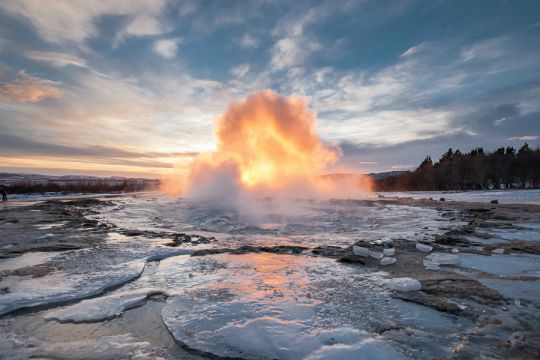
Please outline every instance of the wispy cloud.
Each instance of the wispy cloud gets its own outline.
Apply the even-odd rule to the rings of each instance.
[[[24,18],[29,21],[38,32],[45,40],[56,43],[67,41],[81,42],[88,38],[97,35],[98,31],[95,20],[104,15],[121,15],[128,16],[129,20],[122,31],[123,36],[158,34],[162,33],[163,26],[159,19],[160,14],[166,4],[166,0],[120,0],[111,2],[105,1],[92,2],[81,0],[43,2],[32,0],[20,0],[16,1],[6,1],[0,2],[0,8],[7,13]]]
[[[235,66],[231,69],[231,75],[232,75],[237,78],[242,78],[247,74],[250,69],[250,65],[247,63],[243,63]]]
[[[27,74],[25,70],[20,70],[15,80],[11,82],[4,83],[0,85],[0,102],[27,102],[34,103],[48,97],[59,97],[62,95],[62,91],[56,87],[58,83]]]
[[[58,52],[46,51],[27,51],[23,54],[31,60],[48,62],[54,66],[61,67],[71,65],[79,67],[88,68],[88,66],[85,60],[77,56],[71,54]]]
[[[531,141],[538,140],[540,137],[540,136],[532,135],[526,135],[524,136],[517,136],[511,137],[506,140],[511,141],[517,141],[515,140],[522,141]]]

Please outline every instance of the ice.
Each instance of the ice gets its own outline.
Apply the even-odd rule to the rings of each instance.
[[[102,293],[106,289],[125,283],[140,276],[145,266],[145,261],[136,260],[81,274],[71,274],[63,272],[56,272],[45,276],[33,278],[31,277],[7,276],[0,281],[0,288],[6,288],[10,291],[0,297],[0,315],[22,308],[61,303],[67,301],[91,296]]]
[[[126,291],[115,293],[111,295],[85,300],[73,305],[57,310],[52,311],[43,316],[48,320],[55,320],[62,323],[69,322],[77,323],[90,322],[96,322],[110,319],[120,315],[126,310],[143,305],[148,297],[155,294],[167,294],[162,289],[148,289],[144,288],[131,291]]]
[[[62,227],[67,223],[65,222],[59,222],[57,223],[53,223],[41,225],[38,225],[37,228],[41,230],[49,230],[55,228]]]
[[[158,270],[149,280],[166,276],[168,285],[176,288],[178,294],[170,297],[162,312],[163,321],[175,339],[190,348],[222,357],[239,357],[249,359],[271,358],[290,359],[305,358],[309,356],[327,358],[341,354],[360,354],[364,348],[366,356],[376,353],[376,349],[400,359],[401,351],[379,337],[375,332],[391,320],[400,327],[411,326],[435,333],[433,337],[447,338],[456,328],[455,320],[426,307],[393,299],[386,293],[385,273],[366,273],[363,267],[339,266],[331,259],[261,253],[258,254],[206,256],[208,263],[190,278],[184,270],[194,258],[173,258],[166,260],[166,268]],[[435,353],[450,355],[450,349],[445,341],[439,340]],[[371,346],[371,339],[378,339]],[[464,326],[469,322],[461,322],[460,326]],[[412,346],[409,351],[418,351]],[[181,276],[177,280],[170,276]]]
[[[34,266],[42,264],[53,258],[62,252],[30,252],[19,256],[11,258],[0,260],[0,271],[7,271],[19,269],[21,268]]]
[[[473,254],[459,253],[459,263],[457,266],[467,269],[472,269],[487,273],[494,275],[526,275],[540,278],[540,256],[525,254],[500,255],[494,254],[488,256]]]
[[[353,250],[354,254],[360,256],[365,257],[369,257],[370,255],[370,251],[368,248],[364,247],[357,246],[353,246]]]
[[[385,257],[380,260],[380,265],[390,265],[395,263],[396,262],[396,258],[390,257]]]
[[[417,249],[423,252],[427,252],[425,253],[432,251],[433,247],[431,247],[431,246],[419,243],[417,243],[416,246]]]
[[[497,249],[493,249],[491,252],[494,254],[504,254],[504,248],[495,248]]]
[[[441,265],[455,265],[459,263],[459,255],[440,253],[433,253],[427,256],[426,255],[426,260],[430,261],[433,263]]]
[[[417,291],[421,289],[421,283],[417,280],[413,278],[405,277],[401,278],[396,278],[390,279],[387,283],[389,288],[394,290],[401,291]]]
[[[540,204],[540,190],[536,189],[528,189],[520,190],[495,190],[473,191],[458,192],[456,191],[451,192],[443,191],[428,191],[406,192],[388,192],[382,193],[388,197],[392,196],[403,197],[411,197],[417,199],[427,199],[431,198],[436,199],[443,196],[448,200],[472,202],[489,202],[496,197],[499,201],[499,203],[522,204]]]
[[[47,359],[102,360],[131,359],[135,360],[158,359],[153,352],[151,344],[147,342],[135,339],[131,334],[127,334],[110,336],[105,336],[95,339],[83,341],[55,342],[49,342],[30,337],[17,336],[2,334],[0,337],[0,352],[3,359],[10,360],[32,358]]]
[[[392,360],[407,359],[409,358],[400,353],[383,341],[371,337],[367,337],[351,345],[346,344],[330,345],[323,346],[323,347],[307,357],[306,360],[346,360],[353,359],[376,360]]]
[[[509,280],[497,279],[478,279],[484,285],[495,290],[504,296],[511,299],[524,299],[533,303],[535,307],[540,307],[540,280],[530,281],[532,280],[524,281]]]
[[[375,259],[382,259],[384,255],[382,252],[372,251],[370,251],[370,257],[374,258]]]

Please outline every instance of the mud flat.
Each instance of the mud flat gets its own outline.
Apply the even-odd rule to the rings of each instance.
[[[540,206],[474,203],[396,198],[296,202],[299,211],[284,217],[270,207],[268,214],[259,214],[257,222],[231,208],[215,208],[181,199],[127,196],[113,199],[78,199],[45,201],[25,206],[5,207],[0,210],[0,328],[0,358],[16,359],[32,357],[53,358],[203,358],[288,359],[361,358],[370,359],[495,358],[530,359],[540,358]]]

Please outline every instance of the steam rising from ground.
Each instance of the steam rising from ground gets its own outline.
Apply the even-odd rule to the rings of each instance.
[[[366,176],[344,177],[321,177],[324,171],[338,160],[341,154],[340,149],[323,143],[316,132],[316,114],[309,109],[305,100],[295,96],[283,97],[271,91],[260,91],[250,95],[245,99],[230,104],[225,114],[216,120],[217,152],[199,155],[192,163],[187,176],[181,183],[183,196],[227,201],[238,196],[319,197],[356,197],[370,191],[370,181]],[[170,179],[166,184],[169,189],[171,184]],[[177,178],[174,185],[178,187],[179,182]]]

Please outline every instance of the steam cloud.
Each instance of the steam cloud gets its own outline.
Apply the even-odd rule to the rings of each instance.
[[[288,195],[296,196],[355,196],[370,190],[370,181],[365,177],[321,177],[323,171],[338,160],[341,154],[340,149],[323,143],[316,132],[316,114],[309,109],[305,100],[295,96],[283,97],[271,91],[262,91],[251,94],[245,99],[230,104],[225,114],[216,120],[217,152],[200,155],[191,164],[187,178],[181,187],[185,196],[226,200],[239,195],[252,194],[264,196]],[[170,180],[166,186],[171,188]]]

